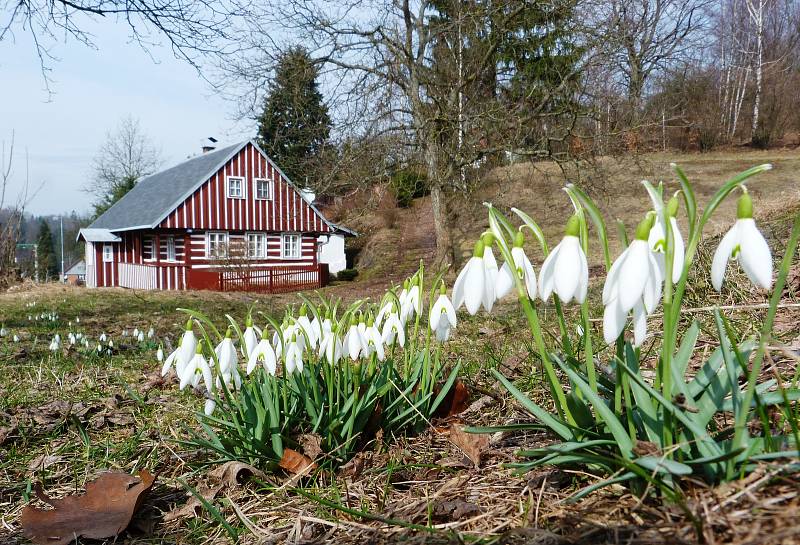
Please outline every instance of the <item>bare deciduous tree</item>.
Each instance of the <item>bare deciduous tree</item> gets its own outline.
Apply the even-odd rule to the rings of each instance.
[[[116,130],[107,132],[106,141],[98,151],[93,163],[93,175],[84,190],[95,197],[93,204],[95,217],[102,213],[133,188],[139,179],[154,172],[161,162],[159,151],[141,127],[139,121],[131,117],[122,118]]]

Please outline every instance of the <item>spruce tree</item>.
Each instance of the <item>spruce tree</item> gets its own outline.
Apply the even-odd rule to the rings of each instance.
[[[52,280],[58,278],[58,269],[56,256],[51,229],[45,220],[41,218],[37,240],[37,249],[39,273],[40,280]]]
[[[317,187],[319,183],[320,160],[330,134],[331,124],[328,109],[318,88],[317,79],[319,70],[307,50],[301,47],[295,47],[286,52],[279,60],[262,113],[258,120],[258,140],[263,149],[294,182],[301,186]]]

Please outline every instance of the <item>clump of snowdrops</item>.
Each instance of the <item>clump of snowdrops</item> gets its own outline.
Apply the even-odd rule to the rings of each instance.
[[[558,439],[554,444],[520,453],[524,460],[514,465],[524,471],[541,465],[578,466],[606,477],[577,493],[575,499],[610,483],[626,483],[638,492],[653,488],[672,500],[680,500],[683,479],[698,478],[712,484],[740,477],[767,459],[798,462],[798,414],[792,402],[800,398],[796,380],[772,379],[758,382],[777,307],[800,234],[800,216],[796,219],[787,245],[766,317],[756,338],[742,339],[719,310],[713,312],[718,346],[694,373],[689,370],[700,331],[697,321],[680,328],[683,297],[705,225],[726,198],[737,197],[737,213],[714,255],[711,270],[694,272],[711,275],[713,288],[723,290],[725,274],[737,262],[755,287],[765,290],[773,289],[773,261],[769,247],[753,219],[753,202],[743,182],[771,168],[768,164],[747,170],[724,183],[700,213],[692,185],[679,167],[673,167],[680,188],[672,195],[664,195],[664,187],[642,182],[653,207],[640,221],[630,242],[621,226],[625,249],[613,262],[609,250],[607,228],[599,209],[586,193],[571,184],[564,188],[575,209],[561,241],[551,250],[535,220],[517,208],[511,210],[522,223],[518,228],[495,207],[487,204],[490,229],[476,242],[474,254],[459,276],[453,292],[456,309],[463,303],[472,315],[482,307],[488,312],[497,298],[514,291],[526,317],[552,397],[552,404],[537,405],[497,370],[495,376],[535,419],[530,429],[545,427]],[[592,228],[604,253],[606,273],[602,291],[604,343],[593,338],[587,297],[589,281],[587,258]],[[648,334],[648,320],[659,310],[662,316],[654,379],[645,378],[640,347]],[[548,346],[537,312],[552,301],[560,324],[560,339]],[[524,251],[524,235],[530,232],[546,254],[538,276]],[[563,305],[580,305],[580,324],[568,324]],[[497,249],[506,262],[499,270],[491,248]],[[688,232],[681,232],[677,217],[685,216]],[[627,327],[633,327],[632,340],[624,335]]]
[[[357,301],[343,309],[338,302],[319,296],[314,300],[301,295],[302,304],[277,319],[250,308],[243,328],[229,315],[227,328],[221,332],[207,316],[187,309],[190,316],[178,347],[164,360],[162,374],[175,373],[182,388],[195,388],[206,396],[204,412],[199,415],[202,433],[193,433],[186,444],[214,453],[219,460],[241,460],[267,467],[280,463],[286,448],[298,449],[298,444],[309,438],[320,445],[323,466],[343,464],[380,429],[385,434],[418,432],[426,426],[455,383],[459,366],[446,370],[442,358],[442,346],[456,326],[456,315],[439,275],[426,287],[423,266],[398,289],[391,289],[376,303]],[[427,316],[423,316],[425,296],[429,298]]]

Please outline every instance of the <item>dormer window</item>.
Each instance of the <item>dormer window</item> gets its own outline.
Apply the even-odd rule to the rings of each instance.
[[[244,198],[244,184],[245,186],[244,178],[238,177],[227,177],[227,197],[230,198],[240,199]]]

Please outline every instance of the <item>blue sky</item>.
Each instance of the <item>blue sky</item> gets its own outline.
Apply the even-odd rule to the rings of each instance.
[[[14,40],[0,41],[0,140],[8,144],[13,128],[16,144],[14,169],[10,190],[13,196],[21,189],[25,176],[25,147],[29,153],[31,186],[42,188],[28,206],[28,211],[37,214],[55,214],[89,210],[90,197],[81,190],[91,173],[91,164],[108,131],[114,129],[122,118],[131,116],[139,120],[141,126],[161,152],[166,167],[199,152],[205,137],[215,136],[222,145],[249,138],[254,132],[253,122],[235,120],[236,105],[215,95],[212,89],[187,63],[175,59],[170,51],[158,48],[150,50],[153,58],[136,44],[128,42],[126,26],[108,22],[90,25],[97,50],[73,41],[56,44],[50,51],[60,60],[50,62],[53,96],[47,93],[37,57],[29,36],[18,30]]]

